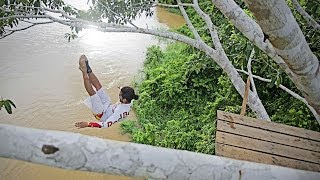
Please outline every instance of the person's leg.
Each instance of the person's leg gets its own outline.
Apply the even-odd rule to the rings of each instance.
[[[88,100],[91,103],[85,103],[91,110],[94,114],[97,119],[101,118],[101,117],[103,114],[103,106],[102,102],[100,98],[94,89],[91,82],[89,77],[88,72],[87,66],[85,60],[86,59],[84,55],[81,55],[79,61],[79,68],[82,72],[83,79],[84,85],[86,90],[90,96],[85,102]]]
[[[87,57],[85,55],[81,55],[80,59],[81,58],[84,59],[86,66],[88,76],[91,84],[95,87],[96,91],[97,91],[102,88],[102,86],[95,74],[93,73],[91,67],[90,68],[89,63]]]
[[[90,79],[87,72],[87,68],[85,63],[85,59],[82,57],[85,55],[82,55],[79,60],[79,68],[82,72],[83,79],[85,90],[86,88],[87,93],[91,96],[94,96],[92,95],[96,94],[95,90],[94,90],[90,81]]]
[[[98,79],[93,72],[89,73],[88,72],[88,76],[91,83],[95,88],[97,91],[101,89],[102,87],[102,86]]]
[[[96,94],[95,90],[93,88],[89,78],[88,74],[83,72],[82,75],[83,73],[83,80],[85,88],[89,95],[92,96]]]

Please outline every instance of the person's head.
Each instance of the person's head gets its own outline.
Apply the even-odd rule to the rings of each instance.
[[[126,86],[125,87],[121,87],[119,95],[119,98],[121,103],[125,103],[126,104],[131,103],[132,99],[138,100],[138,95],[136,95],[133,88]]]

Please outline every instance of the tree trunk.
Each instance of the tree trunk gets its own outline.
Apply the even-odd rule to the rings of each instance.
[[[320,116],[320,68],[318,59],[312,52],[309,47],[302,32],[291,11],[284,0],[271,0],[267,1],[263,0],[244,0],[250,10],[254,15],[258,23],[266,36],[272,44],[279,56],[281,56],[291,70],[294,74],[296,78],[294,82],[308,102],[317,112]]]
[[[0,156],[3,157],[17,159],[66,169],[88,171],[121,175],[147,177],[151,179],[230,179],[238,180],[239,179],[257,179],[257,174],[261,180],[277,179],[299,179],[318,180],[320,176],[320,172],[313,172],[251,162],[235,160],[227,158],[185,151],[156,147],[146,145],[108,140],[73,133],[54,131],[48,131],[0,124]]]

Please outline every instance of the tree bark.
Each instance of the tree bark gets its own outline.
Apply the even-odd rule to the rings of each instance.
[[[317,112],[320,116],[320,70],[319,61],[315,55],[313,54],[308,45],[303,34],[290,9],[284,0],[272,0],[268,1],[262,0],[244,0],[250,10],[254,15],[258,23],[261,27],[264,33],[272,44],[279,56],[281,56],[291,70],[294,74],[296,78],[294,82],[308,102]]]
[[[232,179],[236,180],[241,179],[257,179],[257,174],[261,180],[278,179],[299,179],[318,180],[320,177],[320,173],[257,163],[236,160],[215,156],[185,151],[156,147],[146,145],[108,140],[78,134],[59,131],[48,131],[0,124],[0,156],[3,157],[15,159],[47,165],[66,169],[97,172],[129,176],[138,176],[153,179]]]
[[[264,40],[264,35],[262,30],[260,26],[237,5],[234,1],[235,0],[223,0],[225,1],[217,0],[212,0],[212,2],[234,25],[237,29],[255,45],[263,51],[277,63],[286,73],[292,81],[296,81],[294,75],[283,60],[276,52],[274,48],[270,42]]]

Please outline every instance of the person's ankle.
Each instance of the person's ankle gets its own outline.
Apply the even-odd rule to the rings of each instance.
[[[87,74],[92,73],[92,70],[90,66],[89,65],[88,61],[85,61],[86,65],[86,67],[87,71],[85,72],[89,73]]]

